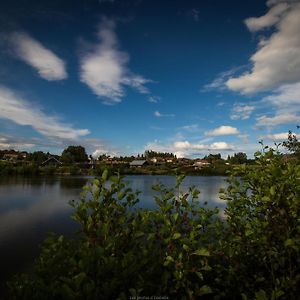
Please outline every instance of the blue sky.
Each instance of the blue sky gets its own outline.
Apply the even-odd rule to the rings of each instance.
[[[209,153],[220,153],[224,156],[242,151],[251,156],[259,148],[258,141],[263,139],[266,144],[283,141],[289,129],[294,130],[300,119],[300,2],[295,0],[241,1],[158,1],[152,0],[22,1],[0,1],[0,149],[12,148],[30,151],[41,150],[59,154],[67,145],[84,145],[90,154],[130,155],[140,153],[147,149],[172,152],[179,156],[201,157]]]

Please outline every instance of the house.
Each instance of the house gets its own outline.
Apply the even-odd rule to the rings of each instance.
[[[130,167],[137,167],[139,168],[148,164],[146,160],[132,160],[134,161],[130,162]]]
[[[3,159],[10,161],[16,161],[18,159],[19,155],[17,154],[4,154]]]
[[[3,159],[9,161],[14,161],[18,160],[19,156],[19,152],[17,152],[13,150],[11,150],[7,151],[3,156]]]
[[[41,166],[52,166],[57,167],[63,164],[57,159],[53,156],[49,157],[48,159],[41,163]]]
[[[153,163],[157,163],[158,161],[159,160],[155,157],[154,157],[149,160]]]
[[[192,160],[187,158],[178,158],[178,161],[181,165],[188,166],[192,165]]]
[[[205,167],[210,165],[211,164],[207,161],[202,159],[197,159],[199,160],[195,160],[193,166],[196,168],[194,169]]]

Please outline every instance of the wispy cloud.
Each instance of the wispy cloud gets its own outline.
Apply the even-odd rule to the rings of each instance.
[[[23,98],[13,91],[5,87],[0,87],[0,118],[3,119],[12,121],[16,124],[26,126],[30,126],[38,132],[47,137],[53,138],[64,139],[76,139],[82,136],[89,134],[89,130],[85,129],[74,129],[72,125],[65,123],[61,122],[56,116],[50,116],[44,113],[42,109],[32,105],[32,104]]]
[[[188,125],[185,125],[178,128],[178,129],[183,130],[190,132],[195,132],[199,131],[199,125],[197,124],[192,124]]]
[[[194,8],[193,8],[187,12],[187,16],[192,18],[195,22],[199,22],[199,18],[200,20],[199,16],[200,12],[198,9]]]
[[[263,98],[263,102],[269,103],[270,104],[276,107],[281,113],[289,111],[290,112],[300,112],[300,82],[297,83],[284,85],[275,90],[272,94]]]
[[[1,134],[0,135],[0,149],[15,149],[20,150],[29,149],[35,146],[35,143],[33,143],[27,139],[26,140],[22,138],[13,138],[9,136],[5,136]]]
[[[148,101],[152,103],[157,103],[162,99],[160,97],[151,95],[151,96],[148,97]]]
[[[157,118],[164,117],[175,117],[175,114],[163,114],[158,111],[155,111],[154,114],[154,116],[159,117]]]
[[[217,89],[222,90],[223,90],[227,87],[226,86],[225,84],[229,77],[233,75],[236,71],[236,69],[234,68],[223,72],[222,72],[219,74],[217,76],[213,81],[205,85],[204,86],[201,91],[204,92]]]
[[[219,73],[213,81],[203,86],[203,88],[199,91],[204,92],[208,92],[213,90],[217,90],[222,91],[227,89],[226,83],[230,77],[231,78],[235,73],[240,72],[246,68],[246,66],[245,65],[241,65],[243,66],[234,67],[230,69]],[[224,102],[219,102],[222,103]]]
[[[255,107],[251,105],[235,104],[232,109],[231,111],[230,118],[233,120],[240,120],[238,119],[244,120],[249,119],[252,113],[255,108]]]
[[[251,18],[246,20],[246,24],[251,31],[257,31],[271,26],[275,26],[275,32],[269,37],[260,40],[258,50],[254,53],[250,59],[253,66],[251,70],[237,77],[233,77],[226,81],[226,86],[231,90],[247,94],[273,89],[285,84],[294,83],[300,81],[300,37],[299,33],[300,23],[300,5],[299,1],[284,1],[287,3],[280,3],[273,1],[268,3],[271,7],[267,14],[259,18]]]
[[[100,43],[93,46],[91,50],[83,52],[80,59],[80,80],[84,83],[98,96],[99,96],[104,104],[114,104],[120,102],[125,95],[124,87],[128,86],[143,94],[149,93],[149,91],[145,84],[152,81],[134,73],[128,68],[129,56],[126,52],[119,50],[119,43],[115,31],[116,25],[114,21],[104,18],[99,26],[98,36]]]
[[[258,138],[263,140],[266,139],[274,141],[280,141],[287,140],[288,136],[288,133],[287,132],[283,132],[281,133],[277,133],[262,135],[261,134]],[[293,134],[297,136],[294,132]]]
[[[37,71],[40,77],[49,81],[61,80],[67,78],[67,74],[65,66],[65,62],[61,59],[52,51],[44,46],[39,42],[33,38],[28,34],[24,32],[15,32],[10,35],[9,40],[9,44],[12,48],[12,50],[16,57],[17,57],[32,67]]]
[[[299,117],[300,109],[300,82],[297,83],[284,85],[273,91],[273,93],[267,96],[262,99],[261,104],[265,104],[270,105],[275,108],[275,115],[271,116],[263,115],[256,119],[257,121],[256,125],[260,127],[262,126],[266,126],[270,128],[283,124],[289,124],[294,123],[299,124],[300,120],[300,115]]]
[[[266,115],[258,117],[256,120],[256,126],[260,127],[265,126],[271,128],[277,126],[277,125],[295,123],[293,124],[298,124],[300,121],[300,116],[296,115],[292,113],[288,113],[284,114],[281,114],[270,117],[266,116]]]
[[[239,134],[239,130],[237,128],[230,126],[223,125],[219,127],[209,131],[206,131],[205,134],[207,136],[218,136],[231,135],[235,135]]]

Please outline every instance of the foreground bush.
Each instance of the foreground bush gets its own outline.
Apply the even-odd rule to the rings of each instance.
[[[196,299],[200,298],[217,299],[297,299],[300,285],[300,258],[299,254],[300,238],[300,166],[293,162],[284,162],[280,154],[271,150],[265,154],[257,153],[257,165],[250,168],[243,166],[236,170],[242,178],[237,178],[234,173],[229,179],[228,189],[222,193],[222,197],[229,202],[225,214],[225,219],[220,218],[218,209],[209,209],[199,204],[198,199],[199,192],[193,186],[186,192],[180,192],[180,184],[184,177],[179,177],[174,188],[168,189],[159,184],[155,186],[157,210],[137,209],[138,193],[130,189],[120,177],[112,177],[108,180],[106,171],[90,185],[85,187],[81,201],[70,203],[74,208],[73,218],[82,226],[76,239],[68,239],[62,236],[51,235],[44,242],[41,255],[36,262],[33,276],[21,275],[9,283],[12,295],[17,299],[127,299],[131,296],[167,296],[171,299]]]

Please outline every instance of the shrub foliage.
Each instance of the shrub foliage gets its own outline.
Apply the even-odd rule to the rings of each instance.
[[[118,176],[108,177],[107,171],[103,172],[102,176],[85,187],[80,201],[73,201],[74,212],[72,218],[80,224],[80,232],[73,240],[62,236],[50,235],[44,243],[32,275],[19,275],[9,282],[12,297],[19,299],[126,299],[141,296],[167,296],[171,299],[273,299],[295,299],[299,296],[300,276],[300,203],[300,166],[294,161],[284,161],[279,153],[271,149],[265,153],[256,153],[256,166],[243,165],[237,168],[228,180],[229,184],[227,190],[221,191],[221,197],[229,202],[225,211],[225,217],[221,217],[218,209],[210,209],[198,202],[199,191],[193,186],[185,193],[179,188],[184,176],[178,177],[176,185],[170,189],[160,184],[154,186],[157,208],[152,210],[137,208],[138,192],[134,191]]]

